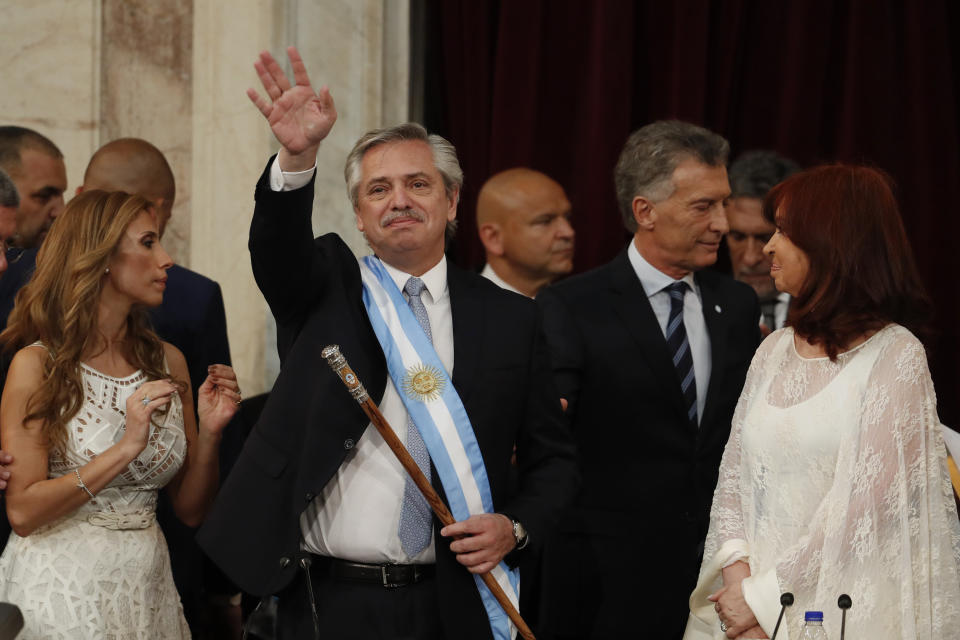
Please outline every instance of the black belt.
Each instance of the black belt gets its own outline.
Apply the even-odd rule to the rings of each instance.
[[[385,564],[381,565],[352,562],[333,558],[325,558],[330,567],[330,576],[335,579],[352,581],[378,585],[387,588],[396,588],[418,583],[435,575],[435,564]]]

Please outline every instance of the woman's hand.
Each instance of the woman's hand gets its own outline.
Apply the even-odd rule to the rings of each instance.
[[[178,392],[178,388],[169,380],[154,380],[143,384],[127,399],[126,408],[125,433],[120,442],[129,446],[128,453],[135,457],[145,448],[149,438],[151,416],[155,410],[168,404],[173,394]]]
[[[758,625],[758,621],[744,599],[742,589],[742,580],[727,585],[708,597],[709,600],[716,603],[715,608],[720,620],[726,627],[726,637],[733,639],[737,638],[747,631]]]
[[[199,426],[201,430],[213,435],[219,435],[238,410],[241,399],[241,394],[234,371],[230,366],[218,364],[208,367],[208,376],[198,391],[198,404]]]
[[[755,639],[768,639],[768,637],[762,628],[758,625],[757,625],[737,637],[738,640]]]

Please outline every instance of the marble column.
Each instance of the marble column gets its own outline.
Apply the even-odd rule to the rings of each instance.
[[[369,129],[403,121],[408,116],[408,0],[325,0],[321,2],[278,1],[269,5],[258,0],[236,0],[230,3],[196,0],[194,13],[193,140],[193,211],[191,234],[191,265],[219,281],[224,289],[232,350],[246,395],[270,389],[279,369],[272,318],[253,280],[246,247],[254,184],[277,145],[262,117],[244,94],[246,87],[260,87],[252,64],[259,50],[267,49],[289,69],[284,48],[296,45],[316,86],[328,85],[338,107],[339,120],[319,152],[313,222],[316,233],[339,232],[357,253],[367,250],[356,227],[343,182],[343,161],[357,138]]]
[[[269,390],[278,370],[269,311],[253,280],[246,245],[256,179],[277,146],[260,114],[245,96],[246,88],[259,84],[251,64],[260,50],[269,49],[281,60],[287,45],[298,45],[314,82],[330,86],[341,118],[320,152],[313,222],[316,232],[337,231],[357,252],[365,252],[343,184],[343,160],[353,143],[365,130],[407,120],[409,98],[409,0],[36,0],[7,7],[0,25],[0,55],[6,90],[0,94],[0,123],[28,126],[50,137],[64,152],[68,173],[68,197],[80,182],[89,157],[101,144],[118,137],[142,137],[156,144],[169,159],[177,180],[177,201],[164,241],[176,261],[219,282],[223,290],[233,362],[246,396]]]

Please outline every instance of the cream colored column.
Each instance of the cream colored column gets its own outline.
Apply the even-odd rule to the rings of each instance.
[[[167,158],[175,177],[176,193],[172,215],[163,236],[163,245],[178,264],[191,268],[190,254],[192,154],[192,26],[192,3],[181,0],[102,0],[102,10],[100,117],[100,144],[124,137],[142,138],[157,146]]]
[[[51,139],[64,153],[68,183],[67,200],[81,181],[88,159],[99,143],[100,89],[100,2],[96,0],[36,0],[31,2],[8,3],[0,20],[0,59],[4,90],[0,92],[0,125],[17,125],[35,130]]]
[[[294,1],[267,3],[257,0],[236,0],[229,3],[199,0],[194,3],[193,86],[193,188],[190,242],[190,267],[219,280],[224,292],[232,354],[245,396],[270,389],[278,371],[271,316],[254,282],[246,245],[256,181],[277,145],[258,111],[245,96],[246,88],[260,85],[251,64],[260,50],[269,48],[280,61],[289,43],[298,46],[313,81],[329,86],[338,107],[339,121],[320,151],[313,221],[316,233],[338,231],[357,252],[365,247],[356,229],[343,184],[343,160],[357,138],[367,130],[407,118],[408,2],[383,0],[298,2]]]

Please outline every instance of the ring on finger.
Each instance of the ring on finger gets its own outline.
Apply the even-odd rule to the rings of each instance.
[[[142,406],[147,406],[151,400],[149,396],[145,394],[141,401]]]
[[[720,628],[722,632],[726,633],[728,629],[728,628],[725,622],[721,619],[720,622]]]

